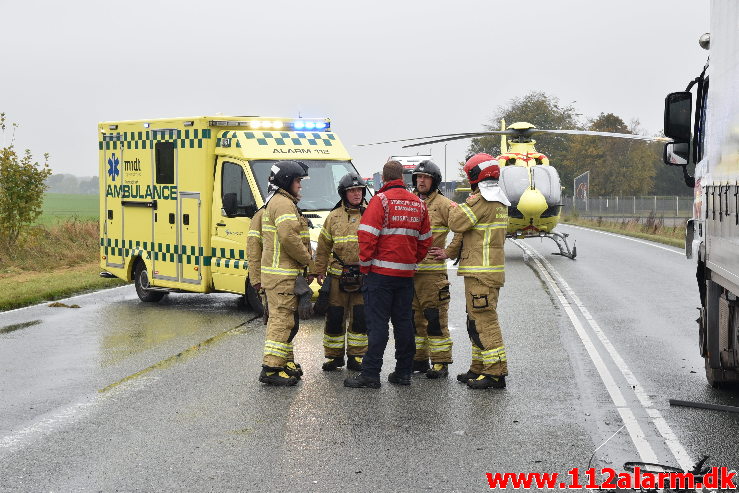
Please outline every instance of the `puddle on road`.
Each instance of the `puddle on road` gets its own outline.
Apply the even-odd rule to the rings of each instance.
[[[37,325],[41,323],[41,320],[34,320],[32,321],[0,327],[0,334],[5,334],[9,333],[29,327]]]

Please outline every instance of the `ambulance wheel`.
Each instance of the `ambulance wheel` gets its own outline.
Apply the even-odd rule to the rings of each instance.
[[[139,260],[135,266],[134,271],[134,282],[137,294],[141,301],[146,302],[158,302],[164,297],[165,293],[161,292],[152,291],[146,288],[150,287],[149,275],[144,262]]]
[[[245,300],[253,312],[258,316],[262,316],[264,313],[264,309],[260,295],[256,291],[247,278],[246,285],[246,289]]]

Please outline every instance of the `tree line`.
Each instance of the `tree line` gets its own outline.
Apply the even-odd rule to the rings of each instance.
[[[565,194],[573,195],[573,178],[590,170],[590,196],[638,195],[691,195],[692,191],[684,184],[681,169],[664,165],[662,161],[663,144],[659,143],[602,137],[538,134],[536,138],[536,149],[547,156],[560,175]],[[535,91],[513,99],[506,105],[497,108],[486,126],[487,130],[499,130],[501,118],[509,125],[515,122],[528,122],[541,129],[573,129],[635,134],[643,133],[637,119],[627,123],[616,114],[603,112],[596,116],[584,119],[575,106],[561,104],[558,98],[539,91]],[[487,136],[472,140],[468,149],[468,154],[483,152],[496,156],[500,154],[500,136]]]
[[[46,179],[47,193],[76,194],[97,195],[99,192],[99,176],[87,177],[79,177],[69,174],[52,174]]]

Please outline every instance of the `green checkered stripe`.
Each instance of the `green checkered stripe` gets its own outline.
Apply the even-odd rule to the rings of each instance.
[[[242,147],[237,138],[239,133],[248,140],[256,140],[257,144],[261,146],[267,146],[271,145],[282,146],[316,146],[331,147],[336,139],[334,133],[308,132],[264,132],[242,131],[223,132],[222,137],[236,139],[236,147]],[[216,146],[220,146],[220,139],[218,139]]]
[[[124,132],[120,132],[113,134],[107,134],[103,136],[103,140],[99,141],[99,150],[136,149],[152,149],[156,142],[170,141],[174,143],[176,148],[203,148],[203,140],[210,139],[212,135],[211,129],[186,129],[184,130],[155,130]]]
[[[246,256],[246,251],[242,250],[221,248],[211,248],[211,258],[215,259],[215,266],[239,270],[244,270],[248,268],[248,263],[245,258]]]
[[[187,246],[181,246],[172,244],[141,241],[112,239],[106,239],[100,239],[100,245],[106,255],[112,256],[133,257],[147,255],[157,261],[179,262],[188,265],[207,266],[211,266],[211,257],[204,255],[203,247]]]

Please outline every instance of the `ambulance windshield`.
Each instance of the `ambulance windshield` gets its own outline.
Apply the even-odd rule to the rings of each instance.
[[[350,161],[308,160],[300,160],[309,167],[308,175],[309,179],[302,181],[302,197],[298,204],[301,209],[308,211],[329,210],[333,208],[340,199],[337,191],[337,187],[340,179],[349,172],[357,172]],[[253,172],[263,198],[267,196],[268,179],[271,167],[278,160],[250,160]]]

